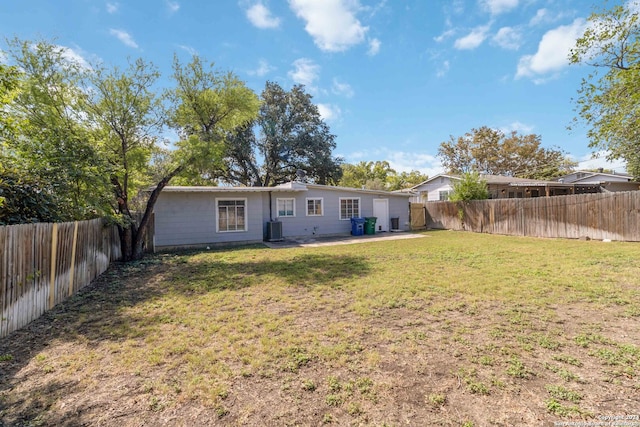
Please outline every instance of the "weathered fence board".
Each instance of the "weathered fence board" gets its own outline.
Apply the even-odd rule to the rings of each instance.
[[[121,253],[117,229],[113,226],[106,226],[103,218],[87,221],[53,224],[28,224],[8,226],[0,226],[0,308],[2,312],[0,319],[0,337],[3,337],[27,324],[89,283],[108,268],[111,262],[121,258]]]
[[[607,239],[621,241],[640,241],[640,191],[590,194],[519,199],[501,199],[465,202],[426,202],[425,206],[427,211],[428,227],[458,230],[466,230],[483,233],[554,238],[576,238],[586,237],[599,240]]]

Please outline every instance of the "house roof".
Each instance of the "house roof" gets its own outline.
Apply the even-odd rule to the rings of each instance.
[[[561,186],[569,186],[569,185],[554,181],[539,180],[495,175],[490,175],[482,174],[479,176],[489,184],[493,184],[497,185],[499,184],[513,186],[552,186],[556,187]],[[448,174],[439,174],[409,189],[412,190],[441,177],[446,177],[452,180],[461,180],[460,175]]]
[[[297,188],[262,187],[247,187],[217,186],[168,186],[163,189],[164,192],[244,192],[248,193],[276,191],[283,192],[295,192],[306,191],[306,188],[303,189]]]
[[[633,177],[632,175],[625,173],[611,173],[588,171],[582,170],[578,170],[568,174],[564,175],[557,180],[562,180],[573,175],[584,174],[581,178],[576,178],[576,180],[582,180],[596,176],[599,176],[607,178],[614,178],[617,180],[620,178],[625,178],[629,181],[631,181]]]
[[[426,180],[414,186],[409,188],[409,190],[412,190],[430,182],[436,179],[436,178],[445,177],[452,179],[457,179],[459,181],[460,177],[456,175],[448,174],[441,173],[429,178]]]
[[[617,174],[593,173],[589,173],[588,175],[578,178],[574,179],[570,182],[574,183],[583,184],[602,184],[610,182],[634,182],[632,175],[622,174]]]
[[[367,194],[390,196],[410,197],[412,194],[404,193],[392,192],[383,190],[379,190],[361,189],[348,187],[332,186],[316,184],[301,184],[307,186],[308,188],[329,190],[330,191],[346,191],[357,192]]]
[[[377,195],[406,197],[410,197],[412,194],[404,193],[398,193],[380,190],[372,190],[314,184],[296,182],[292,181],[272,187],[221,186],[167,186],[162,190],[168,192],[238,192],[242,193],[269,192],[304,192],[310,189],[316,189],[332,191],[346,191]]]

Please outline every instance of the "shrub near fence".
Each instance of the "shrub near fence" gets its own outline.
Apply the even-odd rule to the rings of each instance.
[[[620,241],[640,241],[640,190],[630,192],[604,193],[532,198],[500,199],[464,202],[427,202],[425,206],[427,211],[427,226],[431,228],[462,230],[494,234],[555,238],[575,238],[588,237],[592,239],[608,239]]]
[[[120,242],[116,226],[106,226],[103,218],[94,220],[64,223],[47,223],[0,226],[0,306],[2,313],[0,320],[0,337],[4,337],[41,316],[46,311],[66,299],[85,286],[107,269],[111,262],[121,258]]]

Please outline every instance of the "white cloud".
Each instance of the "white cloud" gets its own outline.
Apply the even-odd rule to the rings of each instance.
[[[436,76],[439,78],[444,77],[448,72],[450,68],[450,62],[447,60],[445,60],[438,69],[436,73]]]
[[[626,172],[626,165],[624,161],[620,159],[614,160],[607,160],[607,157],[610,153],[606,151],[600,151],[593,153],[584,155],[576,159],[574,156],[570,156],[573,160],[578,162],[577,169],[582,170],[602,168],[616,171],[621,173]]]
[[[387,150],[386,156],[385,156],[391,167],[398,172],[409,172],[413,170],[417,170],[429,176],[433,176],[442,172],[442,166],[440,160],[431,154],[399,151],[393,150]]]
[[[496,15],[507,12],[513,9],[518,6],[520,0],[480,0],[480,4],[493,15]]]
[[[362,9],[367,11],[368,12],[370,17],[374,17],[377,13],[384,9],[388,0],[381,0],[374,6],[363,6]]]
[[[271,29],[279,27],[281,22],[280,18],[273,16],[268,8],[262,4],[263,3],[258,2],[246,10],[246,15],[250,22],[255,26],[262,29]]]
[[[388,160],[392,168],[398,172],[409,172],[413,170],[417,170],[431,177],[443,172],[443,168],[440,160],[432,155],[423,153],[397,152],[393,151],[389,153]]]
[[[487,34],[490,28],[490,25],[485,25],[474,28],[468,35],[463,37],[456,40],[454,44],[454,48],[461,50],[471,50],[476,48],[482,44],[487,37]]]
[[[438,43],[442,42],[447,39],[451,37],[455,34],[456,31],[453,29],[449,29],[445,31],[440,35],[435,37],[434,36],[434,41],[438,42]]]
[[[636,14],[640,13],[640,1],[636,0],[628,0],[625,4],[626,8],[631,12]]]
[[[374,56],[378,54],[380,50],[381,43],[379,39],[375,38],[374,38],[370,40],[369,41],[369,48],[367,52],[368,56]]]
[[[330,104],[326,104],[319,103],[317,106],[320,115],[324,121],[334,121],[340,118],[341,114],[341,109],[337,106]]]
[[[515,121],[508,125],[498,129],[506,135],[514,131],[523,134],[530,134],[534,131],[534,126],[525,124],[518,121]]]
[[[463,13],[464,13],[465,7],[464,0],[454,0],[451,5],[451,9],[454,14],[458,14],[459,15]]]
[[[112,3],[108,2],[106,4],[106,9],[109,14],[113,14],[117,12],[119,9],[120,4],[116,2]]]
[[[354,96],[354,91],[351,86],[347,83],[340,82],[337,78],[333,78],[332,88],[332,92],[337,95],[341,95],[350,98]]]
[[[548,24],[562,20],[570,17],[575,16],[575,11],[570,10],[556,11],[553,12],[546,8],[542,8],[537,10],[535,15],[530,19],[529,24],[531,26],[535,26],[544,24]]]
[[[543,23],[548,22],[551,20],[550,15],[548,9],[544,8],[540,9],[538,9],[535,16],[530,20],[529,24],[533,26]]]
[[[109,31],[111,35],[116,37],[117,38],[124,44],[132,48],[137,49],[138,45],[130,34],[123,30],[117,29],[110,29]]]
[[[264,76],[270,72],[275,69],[275,68],[270,65],[266,60],[262,59],[259,60],[258,68],[249,72],[250,75],[255,75],[260,77]]]
[[[568,56],[570,49],[574,47],[576,41],[583,33],[586,27],[585,21],[579,17],[571,24],[553,29],[544,34],[538,46],[538,50],[535,54],[522,56],[519,61],[517,69],[516,78],[525,77],[533,78],[538,82],[545,81],[539,77],[558,72],[568,65]]]
[[[177,2],[166,0],[166,5],[169,12],[170,13],[172,14],[176,12],[180,9],[180,4]]]
[[[320,66],[316,64],[311,60],[307,58],[301,58],[293,61],[294,70],[289,71],[288,75],[295,83],[302,84],[306,86],[310,86],[318,79],[320,70]]]
[[[493,42],[504,49],[511,50],[517,50],[520,48],[522,40],[522,35],[520,31],[512,27],[501,27],[492,39]]]
[[[337,52],[344,51],[364,41],[368,27],[362,25],[355,15],[360,8],[358,0],[289,0],[290,7],[298,17],[306,21],[305,31],[313,38],[315,44],[323,51]]]
[[[62,56],[69,61],[74,62],[82,67],[86,69],[90,69],[91,67],[87,60],[78,52],[70,48],[61,46],[62,52]]]
[[[176,46],[181,49],[193,56],[198,55],[198,53],[196,49],[190,46],[186,45],[177,44]]]

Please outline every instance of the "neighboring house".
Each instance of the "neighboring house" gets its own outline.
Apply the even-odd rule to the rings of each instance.
[[[481,175],[482,179],[486,180],[489,192],[489,197],[493,199],[506,198],[523,198],[565,195],[572,194],[573,185],[556,181],[535,180],[494,175]],[[415,194],[411,201],[420,203],[431,201],[443,201],[448,199],[454,188],[454,183],[461,180],[460,176],[449,174],[439,174],[409,189]]]
[[[351,231],[351,217],[377,217],[376,232],[390,231],[392,218],[396,219],[400,229],[409,230],[409,194],[328,186],[295,182],[290,182],[274,187],[164,187],[154,208],[155,220],[154,244],[156,248],[200,246],[237,242],[257,242],[265,240],[271,221],[281,222],[282,238],[292,238],[347,234]]]
[[[608,192],[631,191],[635,191],[640,189],[640,183],[633,180],[633,176],[622,173],[610,173],[587,171],[577,171],[559,178],[557,182],[569,183],[574,185],[574,194],[589,193]]]

